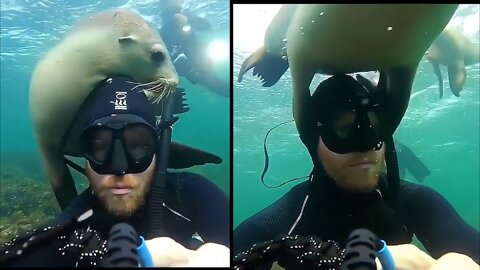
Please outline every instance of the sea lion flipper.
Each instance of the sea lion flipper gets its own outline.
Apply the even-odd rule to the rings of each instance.
[[[185,101],[187,100],[185,97],[185,89],[183,88],[177,87],[175,91],[171,93],[174,95],[174,114],[179,114],[184,113],[190,110],[190,109],[187,102]]]
[[[465,65],[463,59],[460,59],[453,64],[448,66],[448,70],[449,82],[451,91],[455,96],[459,97],[464,85],[466,78],[466,72]]]
[[[288,61],[284,59],[280,56],[269,54],[266,51],[264,47],[261,47],[246,59],[242,65],[239,73],[238,82],[241,82],[244,73],[253,68],[254,68],[253,73],[254,76],[259,75],[262,81],[262,86],[269,87],[275,84],[283,75],[289,67]]]
[[[380,71],[380,76],[378,86],[379,91],[385,91],[387,95],[388,100],[394,102],[389,102],[388,112],[383,115],[385,123],[389,123],[389,125],[385,127],[385,133],[391,135],[394,133],[403,118],[409,103],[412,90],[413,83],[417,69],[417,65],[413,65],[409,66],[403,66]]]
[[[439,86],[439,94],[440,100],[443,96],[443,79],[439,64],[437,63],[432,62],[432,64],[435,74],[436,74]]]
[[[266,49],[262,46],[249,56],[242,64],[239,73],[238,78],[238,82],[241,82],[244,74],[249,70],[253,68],[266,54]]]
[[[198,149],[185,145],[176,142],[172,142],[171,145],[169,160],[168,168],[179,169],[187,168],[192,167],[198,165],[203,165],[208,163],[219,164],[223,161],[221,158],[215,155],[202,150]]]
[[[173,98],[173,115],[180,114],[190,111],[190,107],[188,105],[187,100],[185,97],[185,89],[183,88],[178,87],[175,91],[172,92]],[[159,105],[155,107],[155,114],[160,116],[163,110],[163,103],[160,103]]]
[[[54,147],[50,146],[46,146],[40,143],[40,154],[41,154],[45,169],[58,204],[62,210],[69,206],[73,199],[78,195],[73,178],[68,168],[64,158],[62,154]]]

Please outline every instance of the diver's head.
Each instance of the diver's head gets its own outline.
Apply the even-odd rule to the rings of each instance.
[[[87,160],[86,173],[93,191],[108,211],[115,215],[126,216],[132,214],[143,204],[150,189],[155,169],[155,155],[158,145],[156,126],[156,119],[152,105],[143,91],[133,80],[127,77],[111,76],[100,83],[88,98],[85,119],[85,125],[80,137],[83,155]]]
[[[332,178],[339,187],[355,192],[369,192],[378,184],[381,166],[384,162],[385,144],[385,136],[379,119],[382,111],[378,93],[374,93],[366,88],[352,77],[347,75],[335,75],[321,82],[312,97],[311,107],[314,120],[311,130],[314,135],[312,141],[306,144],[316,167]]]

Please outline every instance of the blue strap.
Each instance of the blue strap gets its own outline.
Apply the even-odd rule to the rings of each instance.
[[[395,270],[395,264],[392,255],[389,250],[385,241],[384,240],[380,240],[383,245],[383,247],[377,252],[378,258],[379,259],[382,266],[383,270]]]
[[[140,246],[136,248],[138,249],[137,250],[139,255],[140,262],[142,267],[154,267],[153,260],[151,255],[145,243],[144,237],[140,236],[141,242]]]

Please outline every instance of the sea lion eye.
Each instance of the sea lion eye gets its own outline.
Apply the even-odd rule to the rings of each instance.
[[[134,42],[135,40],[135,38],[129,35],[129,36],[120,37],[118,40],[119,43],[123,45],[124,44],[130,44]]]
[[[157,63],[160,63],[164,61],[165,60],[165,56],[163,52],[159,51],[155,51],[151,53],[152,62],[153,61]]]

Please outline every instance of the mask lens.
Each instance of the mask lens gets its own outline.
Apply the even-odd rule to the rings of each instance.
[[[100,126],[98,127],[94,127],[86,132],[83,140],[84,142],[84,151],[87,156],[92,159],[99,163],[104,163],[106,159],[112,145],[113,135],[111,130],[105,127]]]
[[[125,149],[129,156],[132,161],[137,162],[143,159],[152,155],[155,150],[156,140],[155,136],[149,127],[142,125],[132,125],[124,130],[123,134],[124,138]]]
[[[378,118],[376,113],[371,111],[370,110],[367,114],[367,116],[370,122],[371,126],[375,132],[376,134],[380,134],[380,122]]]
[[[333,131],[339,138],[343,139],[347,139],[351,136],[354,129],[354,121],[355,123],[356,114],[352,111],[344,111],[337,113],[334,118],[334,120],[332,124]]]

